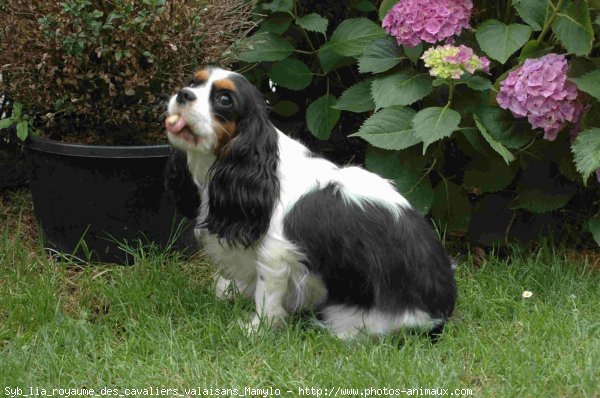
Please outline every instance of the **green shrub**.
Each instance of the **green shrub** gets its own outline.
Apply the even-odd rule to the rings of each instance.
[[[250,20],[251,4],[241,0],[142,0],[70,0],[61,2],[5,0],[0,11],[0,72],[4,80],[0,83],[0,92],[24,106],[15,123],[28,121],[30,127],[38,128],[47,137],[74,141],[131,144],[165,140],[159,120],[165,109],[165,100],[199,65],[212,64],[228,65],[232,60],[232,47],[253,25]],[[28,123],[22,124],[20,137],[26,136]]]
[[[296,120],[302,116],[311,134],[319,140],[339,141],[338,132],[345,132],[342,142],[367,141],[365,167],[394,181],[401,192],[423,213],[430,213],[442,232],[471,238],[487,244],[502,243],[510,239],[535,238],[538,232],[575,231],[569,235],[573,244],[593,243],[592,236],[600,244],[599,185],[594,171],[600,168],[600,88],[599,51],[597,43],[600,5],[597,1],[565,0],[554,1],[538,0],[474,1],[469,23],[471,27],[454,36],[455,46],[464,45],[490,60],[489,72],[464,73],[457,80],[437,69],[438,77],[432,76],[432,65],[443,61],[430,59],[427,67],[422,59],[424,51],[444,43],[432,44],[422,41],[415,47],[401,45],[382,28],[382,21],[397,0],[334,2],[319,5],[291,0],[259,1],[258,12],[266,16],[239,58],[248,77],[264,88],[275,113],[283,120]],[[564,54],[569,64],[569,79],[580,90],[576,105],[581,115],[575,127],[568,123],[555,139],[532,127],[527,118],[517,118],[497,104],[496,97],[509,72],[521,67],[527,59],[537,58],[550,53]]]

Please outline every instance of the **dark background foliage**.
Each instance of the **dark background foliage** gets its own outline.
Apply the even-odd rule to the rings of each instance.
[[[442,235],[492,245],[517,241],[531,243],[546,235],[574,246],[594,247],[600,240],[600,219],[597,215],[600,195],[600,186],[594,177],[580,174],[568,132],[562,132],[554,142],[542,139],[543,131],[532,129],[525,119],[517,119],[496,105],[495,93],[508,71],[520,65],[527,58],[534,58],[550,52],[567,53],[570,66],[569,78],[583,77],[598,70],[598,47],[594,46],[597,26],[592,30],[590,21],[598,18],[598,6],[577,0],[560,2],[557,12],[531,16],[532,10],[551,10],[548,2],[541,0],[474,1],[470,30],[464,30],[455,42],[473,48],[476,54],[492,57],[490,74],[463,81],[454,89],[451,110],[460,122],[439,137],[415,124],[415,115],[424,110],[442,109],[448,102],[448,85],[431,78],[419,57],[430,45],[425,43],[413,48],[399,46],[380,28],[383,17],[396,2],[363,0],[318,2],[277,0],[259,2],[255,12],[263,17],[240,57],[240,70],[261,88],[271,105],[273,117],[280,128],[338,163],[358,163],[394,181],[401,192],[421,211],[430,215]],[[493,46],[477,37],[477,28],[490,19],[500,20],[500,27],[517,24],[528,37],[509,54],[494,55]],[[598,104],[592,92],[582,124],[586,131],[599,126],[597,115]],[[583,29],[567,25],[575,33],[565,36],[557,25],[571,22],[575,11]]]

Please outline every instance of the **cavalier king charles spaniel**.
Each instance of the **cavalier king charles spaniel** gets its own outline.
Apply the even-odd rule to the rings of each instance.
[[[256,312],[245,326],[254,331],[262,321],[271,326],[280,325],[290,313],[303,310],[316,310],[322,325],[341,338],[350,338],[360,334],[386,334],[402,328],[424,328],[434,336],[438,336],[455,305],[456,289],[451,261],[428,223],[388,181],[360,167],[340,167],[312,153],[305,146],[282,133],[269,121],[267,105],[261,93],[240,74],[216,68],[199,70],[187,85],[170,98],[166,123],[168,138],[173,146],[186,152],[188,166],[201,197],[196,233],[207,254],[219,268],[220,274],[216,282],[216,295],[228,299],[235,290],[255,300]]]

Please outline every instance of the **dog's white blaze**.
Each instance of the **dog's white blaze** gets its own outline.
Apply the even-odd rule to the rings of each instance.
[[[168,114],[180,114],[186,120],[187,125],[200,140],[198,145],[194,145],[179,137],[169,134],[167,138],[176,146],[186,150],[188,154],[188,162],[191,153],[197,157],[212,156],[212,151],[217,141],[217,139],[214,129],[212,113],[209,97],[214,81],[224,79],[235,73],[219,69],[211,69],[209,77],[205,83],[195,87],[186,87],[186,89],[192,91],[196,97],[195,101],[182,105],[177,103],[177,95],[173,95],[169,100],[168,109]],[[214,161],[214,156],[209,165]],[[201,176],[194,175],[197,179]]]

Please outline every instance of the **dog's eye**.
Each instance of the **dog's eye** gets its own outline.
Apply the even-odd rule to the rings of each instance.
[[[217,97],[217,101],[221,106],[225,106],[226,107],[231,106],[233,102],[231,97],[227,94],[222,94]]]

